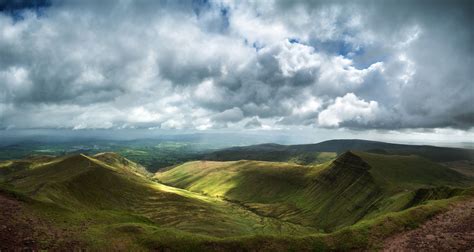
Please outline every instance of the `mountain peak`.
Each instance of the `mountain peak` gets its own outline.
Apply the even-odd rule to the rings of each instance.
[[[351,151],[347,151],[337,157],[334,161],[335,164],[344,165],[344,166],[348,165],[352,167],[355,167],[367,170],[371,168],[369,164],[365,161],[358,155]]]

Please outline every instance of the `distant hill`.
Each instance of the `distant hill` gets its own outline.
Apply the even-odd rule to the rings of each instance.
[[[284,162],[289,161],[295,157],[316,155],[314,153],[333,153],[340,154],[346,151],[360,151],[384,154],[403,155],[417,155],[431,160],[437,162],[445,162],[461,160],[474,160],[474,149],[468,149],[441,147],[422,145],[412,145],[396,144],[363,140],[344,140],[334,140],[326,141],[315,144],[293,145],[265,144],[240,147],[234,147],[216,151],[203,156],[204,160],[228,161],[239,160],[283,161]],[[313,160],[308,162],[317,161],[317,157]]]

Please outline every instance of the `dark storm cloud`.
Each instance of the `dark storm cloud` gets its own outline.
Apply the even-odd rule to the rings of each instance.
[[[473,32],[474,14],[472,1],[285,1],[229,2],[215,1],[0,1],[0,128],[143,128],[190,129],[240,128],[316,127],[368,129],[437,128],[451,127],[469,130],[474,124],[473,55],[474,36]]]

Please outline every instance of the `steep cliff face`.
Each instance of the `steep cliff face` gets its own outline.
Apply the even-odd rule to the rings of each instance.
[[[382,190],[375,182],[369,171],[371,168],[367,163],[358,156],[351,152],[346,152],[333,161],[329,168],[321,172],[314,180],[308,191],[310,198],[314,201],[312,205],[315,215],[313,219],[315,225],[325,230],[328,230],[354,223],[365,216],[376,202],[380,200],[383,194]]]

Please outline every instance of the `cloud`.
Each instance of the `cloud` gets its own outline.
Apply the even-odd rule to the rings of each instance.
[[[219,113],[212,116],[212,119],[217,122],[237,122],[243,119],[244,117],[242,110],[240,108],[234,107],[235,108],[229,109]]]
[[[255,129],[262,128],[262,124],[258,118],[256,117],[254,117],[248,121],[244,126],[244,128],[249,129]]]
[[[325,127],[337,127],[344,123],[354,123],[360,125],[366,125],[372,121],[376,119],[377,114],[379,111],[378,103],[374,101],[367,102],[358,98],[357,96],[352,93],[349,93],[344,96],[336,98],[335,102],[329,106],[318,115],[318,125]]]
[[[474,127],[474,114],[472,82],[474,32],[471,28],[474,15],[470,1],[431,1],[429,5],[422,1],[385,1],[381,3],[370,1],[290,1],[234,2],[216,1],[158,1],[154,2],[130,1],[43,1],[38,6],[27,4],[0,5],[0,128],[68,128],[72,129],[109,128],[217,129],[222,128],[242,129],[251,127],[335,127],[359,129],[450,128],[467,129]]]
[[[291,77],[298,73],[309,71],[308,75],[314,75],[313,70],[319,69],[322,60],[320,56],[314,53],[314,48],[297,43],[290,43],[287,39],[282,45],[278,53],[274,56],[278,61],[282,74],[286,77]]]

